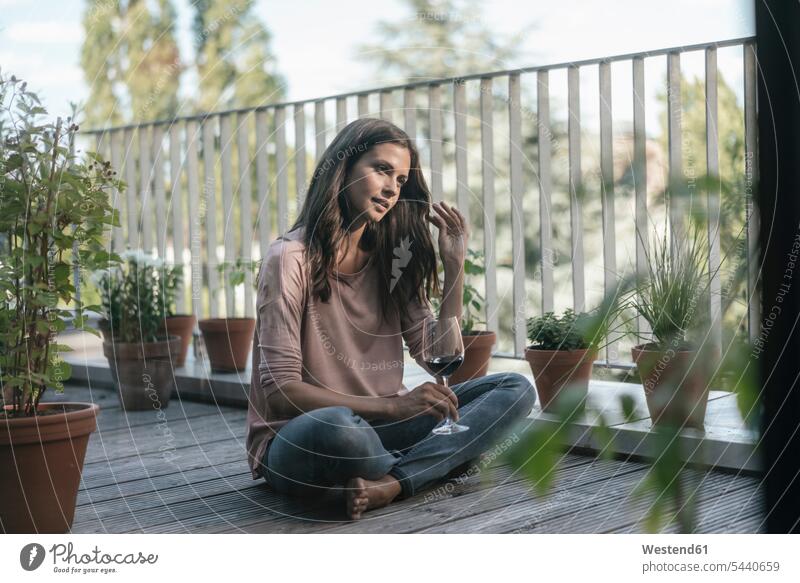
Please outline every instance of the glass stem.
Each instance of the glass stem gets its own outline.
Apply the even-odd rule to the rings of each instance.
[[[448,426],[452,424],[452,420],[448,414],[445,419],[443,424],[444,426]],[[444,387],[449,388],[448,380],[448,376],[442,376],[443,383],[442,383]]]

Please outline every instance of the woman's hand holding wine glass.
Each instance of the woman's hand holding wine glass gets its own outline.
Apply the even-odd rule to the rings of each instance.
[[[423,359],[430,370],[438,377],[443,379],[443,386],[450,392],[447,380],[458,368],[462,364],[464,348],[459,319],[455,317],[444,317],[437,319],[428,319],[423,322]],[[443,424],[433,429],[434,434],[450,434],[468,430],[467,426],[451,422],[454,416],[448,416]]]

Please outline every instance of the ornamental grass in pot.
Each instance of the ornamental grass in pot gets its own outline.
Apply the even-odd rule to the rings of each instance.
[[[164,290],[164,279],[161,261],[139,250],[123,252],[121,264],[97,272],[95,277],[102,301],[104,319],[99,323],[104,336],[103,350],[109,364],[122,407],[126,410],[140,410],[167,407],[175,384],[173,369],[181,350],[181,337],[167,334],[163,328],[165,313],[163,298]]]
[[[59,344],[56,335],[68,326],[96,334],[87,324],[85,311],[97,311],[100,307],[85,305],[75,296],[74,263],[93,270],[115,258],[104,251],[104,236],[110,225],[120,224],[109,203],[109,189],[122,188],[108,162],[91,153],[78,157],[70,153],[70,146],[78,129],[70,117],[51,122],[42,119],[46,111],[22,81],[0,75],[0,291],[0,394],[0,533],[65,533],[71,528],[89,434],[95,431],[99,407],[93,403],[41,401],[48,390],[63,391],[72,369],[59,356],[71,347]]]
[[[648,341],[632,347],[632,357],[637,367],[644,390],[651,419],[654,424],[665,424],[703,429],[708,396],[708,387],[715,362],[719,356],[707,345],[703,346],[699,341],[708,321],[708,292],[711,275],[707,267],[707,249],[699,229],[692,227],[686,235],[669,240],[666,228],[663,237],[657,237],[651,251],[647,255],[648,273],[634,287],[629,306],[648,323],[653,334],[639,337]]]
[[[250,317],[205,318],[198,322],[202,334],[204,346],[212,370],[223,372],[237,372],[242,371],[246,368],[252,344],[256,320]],[[218,266],[220,273],[227,282],[228,288],[232,292],[246,281],[246,275],[248,271],[253,274],[253,282],[261,261],[250,261],[239,258],[234,262],[224,262]]]

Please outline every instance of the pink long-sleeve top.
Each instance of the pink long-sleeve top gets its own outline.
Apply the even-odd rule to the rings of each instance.
[[[373,256],[357,274],[337,273],[330,278],[331,295],[327,303],[310,296],[309,274],[304,254],[303,229],[299,228],[282,235],[270,245],[259,274],[257,296],[257,319],[252,352],[252,372],[247,419],[246,449],[253,480],[261,477],[258,469],[268,443],[289,419],[279,417],[269,407],[267,397],[289,381],[301,381],[318,386],[320,391],[328,390],[368,398],[397,396],[409,390],[403,385],[403,340],[407,344],[411,355],[422,367],[422,321],[433,316],[429,304],[416,301],[410,304],[407,318],[402,318],[396,312],[382,319],[376,264]]]

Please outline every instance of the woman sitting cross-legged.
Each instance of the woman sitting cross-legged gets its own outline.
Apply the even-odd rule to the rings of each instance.
[[[357,520],[365,511],[417,493],[443,479],[501,441],[514,423],[527,416],[536,401],[533,387],[524,376],[514,373],[498,373],[458,384],[451,388],[429,381],[409,391],[403,384],[403,340],[416,361],[430,372],[421,355],[424,322],[434,317],[428,300],[440,291],[429,222],[437,227],[439,252],[445,276],[439,317],[461,317],[463,269],[469,231],[462,213],[445,203],[433,204],[421,170],[417,148],[404,131],[384,120],[365,118],[352,122],[337,135],[318,162],[298,218],[293,227],[270,245],[258,276],[257,315],[247,427],[247,451],[254,480],[261,475],[275,492],[297,495],[316,495],[332,489],[344,491],[348,516]],[[470,430],[446,436],[430,433],[446,415],[467,425]]]

